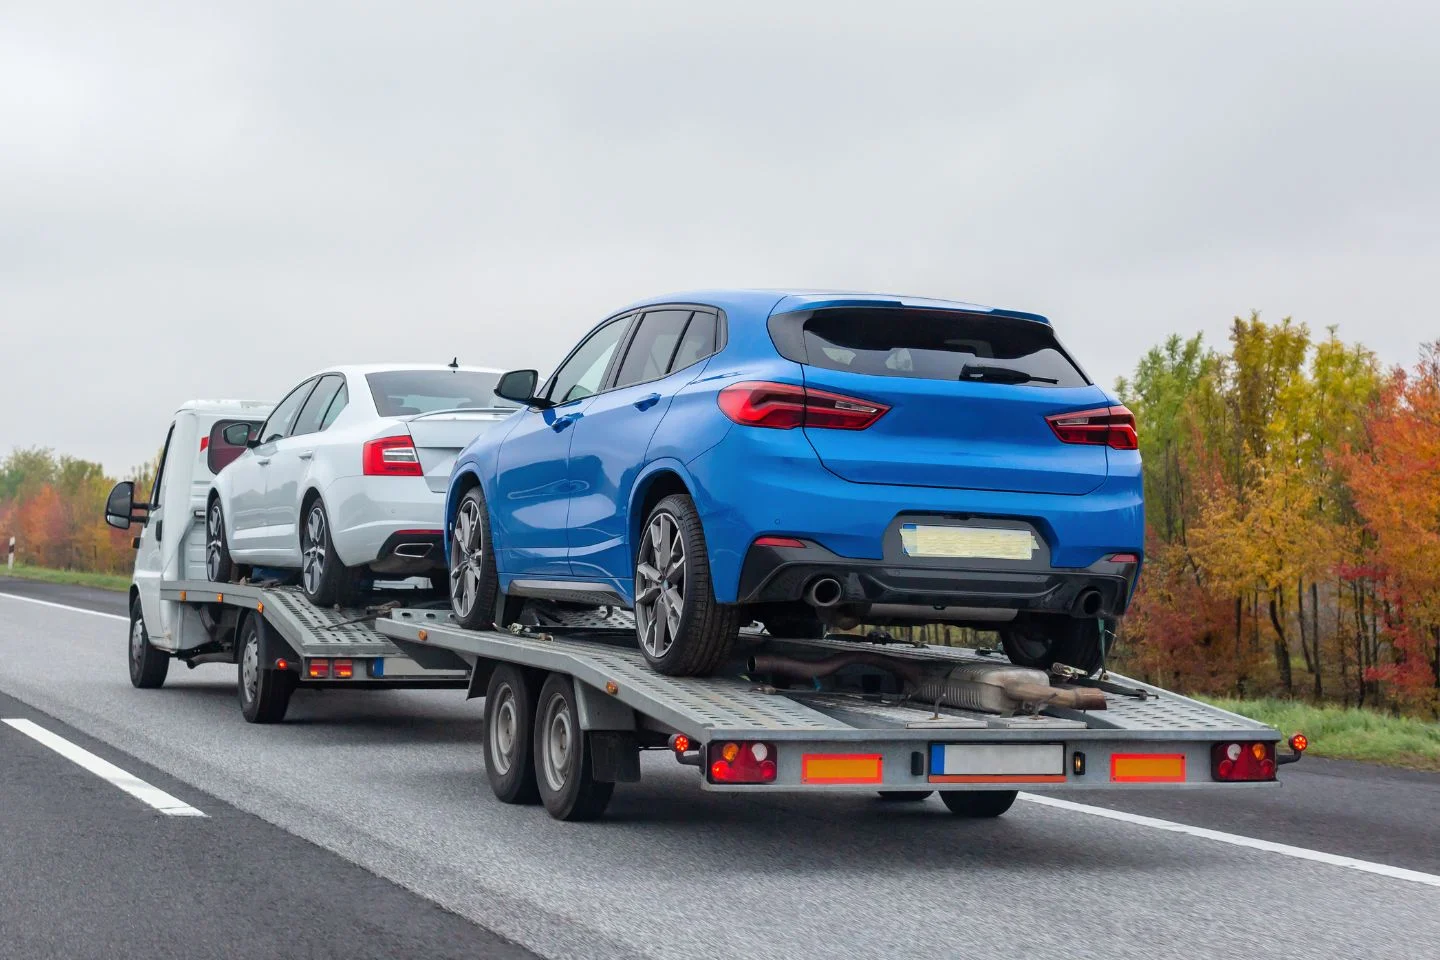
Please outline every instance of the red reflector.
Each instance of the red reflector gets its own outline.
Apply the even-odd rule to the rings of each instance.
[[[711,754],[717,758],[709,765],[709,778],[712,783],[767,783],[775,781],[777,773],[776,754],[773,744],[761,742],[731,742],[723,745],[718,752]]]
[[[741,425],[780,429],[792,429],[796,427],[858,430],[869,427],[891,408],[876,402],[808,388],[802,385],[771,382],[748,381],[731,385],[720,391],[717,399],[720,407],[728,418]]]
[[[412,438],[408,434],[377,439],[366,442],[362,448],[362,471],[365,476],[424,476]]]
[[[209,441],[209,436],[205,436],[200,438],[200,450],[203,452],[207,450]]]
[[[1120,563],[1139,563],[1138,555],[1131,553],[1117,553],[1109,555],[1106,559],[1111,562]]]
[[[1221,742],[1212,746],[1212,774],[1214,779],[1229,782],[1248,782],[1273,780],[1275,776],[1275,744],[1268,742]]]
[[[314,679],[328,678],[330,672],[330,664],[328,660],[322,659],[312,659],[307,662],[307,677]]]
[[[282,670],[288,670],[289,664],[287,660],[283,658],[280,658],[275,661],[275,669]]]
[[[795,538],[775,536],[762,536],[754,541],[754,546],[758,546],[784,548],[804,548],[805,544],[802,541]]]
[[[332,676],[338,679],[350,679],[353,675],[353,668],[351,660],[347,659],[337,659],[332,662]]]
[[[1117,405],[1081,411],[1050,415],[1046,419],[1052,430],[1062,442],[1073,444],[1104,445],[1117,450],[1138,450],[1138,440],[1135,417],[1126,407]]]

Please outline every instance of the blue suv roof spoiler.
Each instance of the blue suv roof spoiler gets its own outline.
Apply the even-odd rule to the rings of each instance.
[[[772,314],[780,314],[800,311],[844,307],[873,307],[914,308],[984,314],[1050,324],[1048,318],[1038,314],[996,308],[970,303],[924,298],[874,294],[797,294],[784,297],[773,307]]]

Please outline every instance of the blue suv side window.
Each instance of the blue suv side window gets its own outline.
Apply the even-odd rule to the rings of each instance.
[[[683,369],[708,357],[716,352],[716,331],[717,317],[707,312],[695,312],[692,317],[681,340],[670,367],[671,372]]]
[[[692,314],[690,310],[662,310],[645,313],[629,345],[615,382],[617,388],[658,379],[665,376],[671,369],[671,363]]]
[[[554,374],[546,397],[560,404],[590,396],[599,391],[613,354],[632,317],[626,316],[611,321],[598,329],[578,347]]]

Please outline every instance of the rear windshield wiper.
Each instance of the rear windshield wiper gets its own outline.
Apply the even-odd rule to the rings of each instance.
[[[959,380],[978,381],[1015,384],[1034,382],[1057,384],[1059,380],[1034,376],[1022,370],[1000,366],[965,364],[959,374]]]

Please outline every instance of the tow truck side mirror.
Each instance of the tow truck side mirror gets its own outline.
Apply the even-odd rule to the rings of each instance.
[[[145,525],[147,518],[148,504],[134,503],[134,483],[130,481],[123,481],[116,484],[107,498],[105,509],[105,520],[108,525],[120,529],[127,529],[133,524]]]

